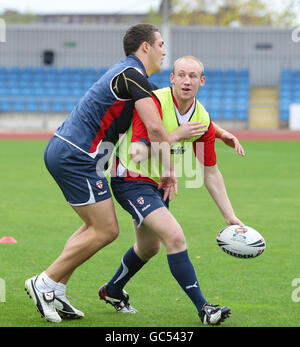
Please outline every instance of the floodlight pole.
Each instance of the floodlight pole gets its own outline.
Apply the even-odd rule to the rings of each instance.
[[[171,67],[170,56],[171,58],[171,38],[169,20],[169,12],[171,7],[170,0],[162,0],[161,6],[162,12],[163,21],[161,29],[163,39],[165,43],[165,48],[167,53],[164,59],[164,62],[162,68],[165,69],[170,69]]]

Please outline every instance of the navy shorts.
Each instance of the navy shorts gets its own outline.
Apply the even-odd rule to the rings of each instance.
[[[90,158],[88,155],[72,145],[56,136],[53,136],[50,140],[45,150],[44,156],[44,160],[47,168],[59,186],[66,199],[71,205],[78,206],[92,204],[112,197],[107,180],[102,173],[102,176],[97,169],[97,159]]]
[[[116,177],[111,177],[111,185],[112,191],[116,199],[121,206],[132,215],[134,221],[135,220],[138,227],[140,227],[147,215],[159,208],[164,207],[169,208],[169,199],[165,203],[163,200],[164,189],[158,190],[156,185],[152,184],[148,182],[135,180],[129,181],[131,180],[126,181],[122,178]]]

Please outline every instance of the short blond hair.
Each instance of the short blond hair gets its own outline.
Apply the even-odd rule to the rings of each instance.
[[[176,59],[173,65],[173,73],[175,73],[175,68],[178,62],[184,59],[189,59],[194,61],[198,63],[199,64],[201,73],[200,72],[201,78],[204,74],[204,66],[202,62],[196,57],[191,55],[186,55],[181,57],[177,59]]]

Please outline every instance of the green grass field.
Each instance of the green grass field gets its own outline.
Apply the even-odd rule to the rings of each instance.
[[[223,174],[229,195],[237,215],[246,224],[258,229],[266,239],[267,247],[263,255],[254,259],[236,259],[219,250],[216,241],[217,232],[224,226],[223,218],[204,187],[197,189],[183,189],[184,183],[180,179],[179,194],[171,204],[171,209],[184,229],[191,259],[197,272],[202,291],[210,302],[231,306],[232,316],[222,325],[229,327],[253,327],[300,326],[300,303],[292,299],[292,292],[298,289],[292,286],[292,281],[300,276],[300,231],[299,226],[300,204],[300,142],[273,142],[243,141],[247,156],[243,158],[239,157],[232,150],[221,143],[216,143],[219,167]],[[43,271],[60,253],[66,240],[82,223],[65,201],[60,191],[44,166],[42,155],[47,141],[23,141],[1,140],[0,145],[1,171],[0,238],[9,234],[17,240],[17,244],[0,244],[0,276],[6,283],[6,301],[0,303],[0,327],[27,327],[54,326],[40,317],[24,290],[24,280]],[[194,307],[173,278],[169,270],[164,249],[144,267],[126,287],[131,297],[131,304],[140,311],[135,315],[117,314],[112,307],[98,300],[97,291],[100,286],[110,279],[120,262],[122,255],[135,242],[130,216],[116,204],[117,213],[121,232],[119,238],[76,270],[68,286],[68,295],[77,299],[72,303],[87,314],[84,319],[75,321],[63,321],[59,326],[70,327],[195,327],[202,326]]]

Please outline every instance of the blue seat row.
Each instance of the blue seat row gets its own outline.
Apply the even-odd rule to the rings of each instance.
[[[14,76],[19,77],[28,75],[29,76],[43,76],[41,75],[48,76],[85,76],[92,75],[96,76],[104,74],[107,70],[107,68],[70,68],[68,67],[62,68],[42,66],[43,67],[13,67],[9,68],[5,67],[0,67],[0,76]]]
[[[285,121],[289,119],[289,110],[290,104],[295,103],[300,103],[300,69],[283,69],[280,76],[279,99],[279,105],[280,119]]]
[[[70,112],[89,87],[108,70],[105,68],[71,68],[67,67],[63,68],[49,67],[11,67],[13,68],[0,67],[0,112]],[[241,119],[246,120],[248,116],[249,82],[249,71],[246,69],[237,70],[205,69],[206,81],[205,88],[200,88],[197,98],[206,106],[214,119]],[[164,70],[159,73],[152,75],[149,79],[160,88],[170,85],[170,76],[171,70]]]
[[[289,77],[294,76],[300,76],[300,69],[282,69],[281,74],[281,78]]]
[[[15,97],[22,96],[33,96],[31,97],[40,96],[63,96],[70,97],[74,96],[79,97],[83,96],[87,89],[88,88],[43,88],[11,88],[7,89],[3,88],[0,87],[0,96],[17,96]]]
[[[77,102],[71,101],[67,102],[59,101],[61,100],[55,101],[56,100],[50,101],[36,101],[30,100],[26,101],[18,100],[10,101],[6,101],[0,100],[0,112],[54,112],[61,113],[66,112],[68,113],[72,111],[75,106]]]
[[[213,121],[216,120],[237,120],[246,121],[248,118],[248,110],[246,111],[228,111],[216,110],[212,112],[211,112],[208,110],[211,115],[211,117]]]
[[[221,90],[215,89],[205,89],[205,88],[198,91],[197,97],[201,99],[201,98],[205,98],[210,97],[210,98],[215,97],[233,97],[231,98],[247,97],[248,99],[249,94],[249,90],[247,89],[234,90],[234,89]]]

